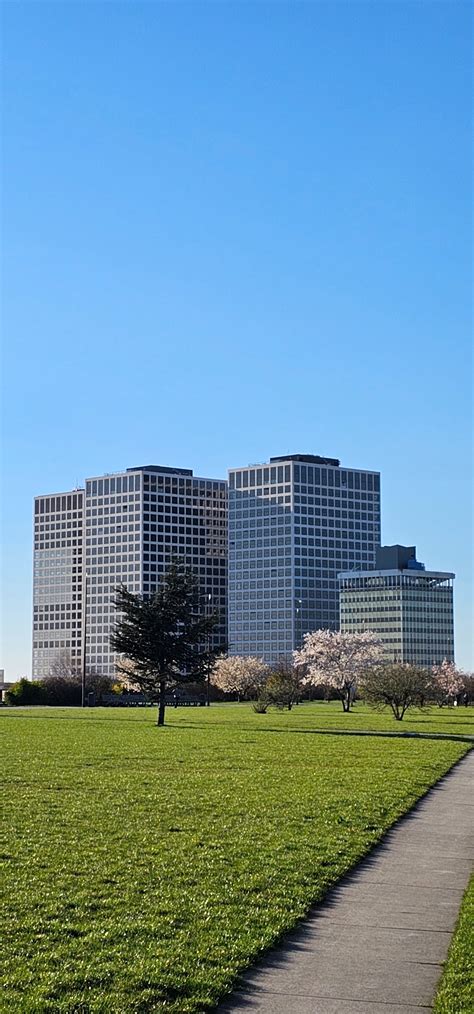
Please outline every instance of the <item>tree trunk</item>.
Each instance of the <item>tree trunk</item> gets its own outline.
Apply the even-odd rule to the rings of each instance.
[[[164,726],[165,714],[165,701],[166,685],[163,679],[159,684],[159,701],[157,722],[157,726]]]

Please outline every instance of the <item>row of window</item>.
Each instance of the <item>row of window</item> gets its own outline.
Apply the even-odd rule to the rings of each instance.
[[[216,513],[220,514],[227,511],[227,498],[223,495],[211,494],[213,495],[203,495],[198,489],[185,495],[180,491],[180,495],[171,495],[168,490],[163,491],[159,490],[156,492],[152,492],[145,494],[142,498],[144,510],[150,509],[148,505],[159,505],[160,509],[163,505],[178,505],[182,508],[204,509],[211,510]]]
[[[53,617],[57,613],[58,615],[63,614],[69,619],[75,620],[80,617],[80,607],[69,604],[71,603],[61,604],[54,603],[40,606],[34,606],[34,615],[37,617],[44,617],[46,620],[49,615]]]
[[[49,521],[38,524],[35,525],[35,534],[37,538],[44,538],[48,535],[56,532],[59,534],[66,531],[74,532],[76,536],[81,534],[83,527],[82,522],[79,524],[73,520],[59,522]]]
[[[366,522],[358,521],[349,521],[343,526],[339,520],[330,521],[325,525],[319,525],[302,522],[302,525],[294,525],[295,541],[295,545],[300,545],[300,541],[299,536],[321,538],[325,533],[330,536],[339,538],[352,539],[356,538],[371,542],[375,544],[376,540],[374,527]],[[305,544],[302,539],[301,544]],[[316,541],[315,545],[320,544]]]
[[[266,661],[270,661],[270,656],[274,658],[279,655],[290,654],[293,650],[293,632],[290,627],[283,626],[281,629],[261,631],[256,629],[239,633],[231,641],[231,654],[243,655],[247,654],[258,655],[264,654]],[[302,640],[301,635],[298,635],[298,640]]]
[[[191,491],[203,495],[211,493],[218,496],[226,496],[227,484],[225,480],[207,480],[191,477],[187,478],[147,474],[144,477],[144,489],[162,488],[166,489]]]
[[[171,534],[180,536],[179,541],[185,544],[195,544],[196,537],[202,540],[201,544],[210,539],[218,540],[222,545],[227,546],[227,540],[222,537],[222,530],[200,525],[194,528],[175,525],[144,525],[144,540],[153,541],[161,541],[151,537],[154,535],[167,536]],[[163,538],[162,541],[170,541],[169,538]]]
[[[295,490],[297,484],[312,486],[332,486],[336,488],[341,488],[380,491],[380,475],[376,473],[370,473],[334,468],[321,468],[308,465],[294,465],[294,476]]]
[[[82,533],[74,534],[72,531],[68,533],[64,532],[47,533],[43,533],[39,536],[35,536],[34,545],[34,549],[58,549],[62,547],[77,547],[78,555],[81,551],[82,547]]]
[[[293,464],[293,480],[295,484],[312,485],[319,486],[342,487],[380,491],[380,476],[376,473],[369,473],[335,468]],[[291,464],[281,464],[231,471],[229,475],[229,486],[230,490],[279,484],[291,482]]]
[[[297,505],[301,505],[310,504],[328,506],[341,506],[347,508],[355,507],[356,508],[365,507],[374,511],[380,514],[380,498],[378,494],[363,490],[348,489],[344,488],[340,489],[327,489],[315,488],[314,490],[309,487],[305,488],[301,487],[301,493],[298,492],[299,487],[295,487],[295,491],[294,499],[295,509],[298,509]]]
[[[293,497],[294,512],[298,513],[306,505],[328,508],[363,509],[368,509],[380,516],[380,501],[378,495],[366,492],[340,490],[338,491],[317,489],[313,495],[297,495]],[[284,487],[278,495],[270,495],[268,490],[254,490],[251,495],[237,493],[230,498],[228,506],[229,514],[232,521],[278,513],[289,513],[288,508],[292,501],[289,490],[283,495]]]
[[[292,622],[285,621],[285,614],[280,612],[277,619],[264,619],[262,615],[250,614],[250,619],[257,620],[263,624],[261,636],[264,634],[265,630],[280,630],[290,632],[292,629]],[[247,622],[234,624],[231,629],[231,633],[236,634],[247,631],[249,632],[255,629],[252,623]]]
[[[229,473],[229,489],[239,489],[243,487],[252,487],[266,485],[271,485],[287,483],[291,483],[291,470],[290,465],[281,465],[233,472]],[[290,492],[289,485],[286,491]]]
[[[141,483],[140,482],[141,476],[132,474],[100,479],[88,480],[86,483],[86,496],[99,496],[136,491],[140,490]]]
[[[35,622],[34,627],[34,631],[48,631],[52,632],[56,630],[61,630],[72,629],[71,624],[66,622],[67,621],[62,621],[54,623],[41,623]]]
[[[401,604],[381,605],[375,604],[369,607],[362,606],[358,607],[348,606],[341,600],[341,617],[347,618],[365,616],[375,618],[386,613],[390,614],[394,616],[403,615],[406,622],[410,622],[410,617],[413,617],[413,622],[418,622],[423,616],[428,619],[433,616],[446,619],[453,616],[453,602],[445,604],[426,602],[422,602],[415,606],[411,606],[409,610],[405,609]]]
[[[57,514],[63,512],[81,509],[83,505],[83,492],[78,492],[57,496],[50,496],[42,498],[35,498],[35,515],[49,513]]]
[[[44,649],[71,647],[71,640],[66,640],[44,641],[40,638],[35,638],[34,647],[37,649],[45,648]]]
[[[431,578],[427,575],[419,576],[400,574],[388,574],[379,579],[370,575],[362,577],[345,577],[342,581],[342,587],[347,593],[362,592],[368,597],[373,590],[376,594],[379,588],[398,588],[402,590],[404,602],[406,598],[406,589],[410,590],[411,594],[415,594],[417,589],[419,594],[426,595],[430,590],[437,593],[443,589],[448,595],[452,588],[452,578]]]
[[[86,511],[86,518],[89,524],[91,519],[105,517],[123,512],[129,510],[136,510],[140,516],[141,511],[140,494],[126,496],[105,498],[99,498],[90,502],[93,506],[88,507]]]

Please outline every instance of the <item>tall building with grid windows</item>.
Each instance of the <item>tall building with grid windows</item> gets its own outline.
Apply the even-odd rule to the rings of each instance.
[[[86,480],[85,559],[87,583],[87,666],[99,673],[114,676],[114,655],[110,648],[109,637],[116,618],[113,603],[117,586],[124,583],[134,593],[153,594],[173,555],[185,559],[199,577],[204,598],[212,609],[219,609],[222,621],[213,634],[215,646],[227,638],[227,485],[226,481],[194,477],[192,470],[157,466],[139,466],[114,475],[91,478]]]
[[[35,499],[33,677],[47,676],[60,651],[68,651],[73,663],[80,666],[83,649],[83,607],[86,600],[86,670],[113,676],[115,671],[109,639],[116,617],[113,602],[117,585],[125,584],[134,593],[153,594],[173,555],[184,559],[199,577],[205,602],[220,611],[221,625],[213,633],[214,646],[227,639],[227,485],[226,481],[194,477],[192,470],[152,465],[128,469],[119,473],[88,478],[83,491]]]
[[[356,567],[374,567],[376,547],[380,544],[380,472],[341,467],[339,460],[313,455],[289,455],[271,458],[269,462],[229,470],[229,641],[232,654],[262,656],[269,662],[288,655],[301,644],[304,633],[321,628],[337,629],[339,625],[338,572]]]
[[[84,490],[77,489],[64,493],[36,497],[34,503],[34,529],[32,675],[36,679],[49,674],[51,666],[61,653],[67,653],[74,667],[80,667],[82,652],[82,587],[84,512]]]
[[[377,634],[384,646],[388,659],[395,662],[407,662],[428,667],[440,663],[445,659],[454,661],[453,573],[426,571],[424,565],[416,560],[416,547],[394,546],[382,547],[377,551],[375,568],[369,571],[365,568],[340,574],[340,623],[342,631],[350,633],[370,630]]]

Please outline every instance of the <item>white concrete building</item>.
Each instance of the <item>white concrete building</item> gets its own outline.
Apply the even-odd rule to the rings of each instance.
[[[69,492],[36,497],[34,503],[34,539],[32,676],[36,679],[49,674],[51,665],[60,654],[67,652],[74,666],[80,667],[82,654],[83,562],[84,514],[84,489],[76,489]]]
[[[83,595],[86,600],[86,670],[113,676],[116,668],[108,640],[115,621],[114,599],[116,587],[124,583],[133,593],[152,594],[173,556],[183,558],[199,576],[204,597],[210,608],[220,610],[222,621],[214,636],[216,644],[225,640],[227,632],[227,485],[226,481],[194,477],[191,470],[158,466],[142,466],[114,474],[89,478],[83,492],[36,499],[34,598],[35,602],[33,676],[48,675],[51,664],[62,649],[70,652],[72,661],[80,664],[83,648]],[[74,497],[78,504],[69,517],[69,497]]]
[[[360,569],[339,573],[340,593],[340,626],[342,631],[350,633],[372,630],[384,644],[387,657],[392,661],[408,662],[429,667],[446,659],[454,661],[453,573],[426,571],[423,565],[416,560],[416,547],[396,546],[380,548],[376,555],[375,569]]]
[[[223,624],[215,631],[216,642],[225,640],[227,625],[227,487],[226,481],[194,477],[192,470],[154,466],[143,466],[112,475],[87,479],[86,484],[85,558],[87,578],[87,664],[98,673],[114,675],[114,657],[109,644],[109,636],[115,621],[114,599],[116,586],[124,583],[133,593],[153,594],[173,555],[186,560],[200,578],[203,593],[211,607],[220,609]]]

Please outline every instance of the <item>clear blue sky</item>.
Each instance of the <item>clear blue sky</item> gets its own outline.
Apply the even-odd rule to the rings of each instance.
[[[338,455],[344,464],[382,470],[382,541],[417,544],[419,558],[432,568],[456,571],[457,660],[472,668],[470,624],[472,603],[470,324],[470,6],[463,3],[67,3],[4,3],[4,414],[4,585],[1,665],[9,679],[30,671],[32,498],[37,493],[67,490],[89,475],[143,463],[182,465],[201,475],[225,476],[227,468],[290,451]]]

